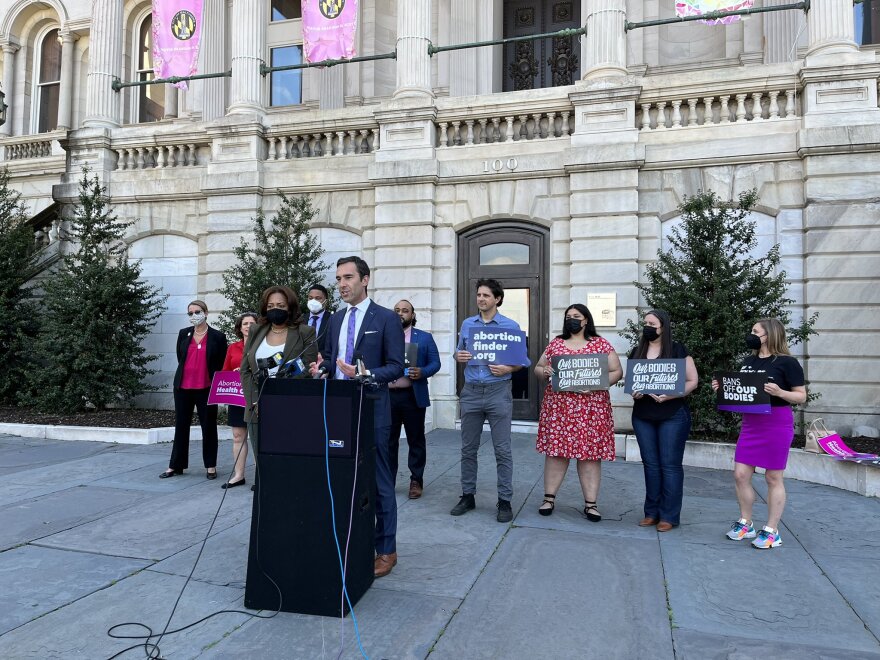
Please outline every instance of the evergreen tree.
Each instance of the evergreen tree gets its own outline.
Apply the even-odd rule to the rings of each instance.
[[[646,267],[645,283],[634,283],[644,296],[649,308],[665,309],[673,321],[673,336],[687,347],[695,362],[700,378],[700,385],[690,397],[695,431],[721,431],[731,436],[736,432],[740,416],[717,411],[710,380],[716,371],[737,370],[742,359],[747,353],[744,340],[757,319],[776,316],[785,325],[789,346],[804,341],[814,332],[816,315],[795,326],[790,325],[791,316],[788,306],[795,301],[786,296],[785,271],[779,271],[779,245],[774,245],[765,256],[749,256],[757,244],[756,222],[747,218],[757,199],[757,191],[751,190],[741,194],[737,202],[725,202],[712,192],[701,192],[684,200],[678,208],[683,220],[669,235],[669,250],[658,252],[658,259]],[[641,328],[641,317],[647,309],[640,309],[638,322],[630,321],[622,333],[635,347]]]
[[[142,281],[140,262],[129,262],[124,237],[126,228],[134,223],[121,221],[112,213],[104,186],[84,168],[80,183],[79,198],[63,237],[74,245],[74,251],[63,258],[60,270],[46,279],[39,333],[35,342],[34,365],[28,377],[29,387],[21,400],[45,411],[72,412],[92,408],[100,409],[127,401],[133,396],[151,388],[144,383],[145,377],[157,371],[148,366],[155,357],[147,354],[141,344],[164,309],[164,298],[156,288]]]
[[[35,307],[31,299],[33,295],[26,284],[35,275],[37,252],[34,245],[34,230],[26,223],[27,217],[25,208],[20,199],[20,193],[10,188],[8,170],[4,168],[0,173],[0,355],[5,356],[3,368],[0,372],[0,402],[11,403],[20,387],[22,375],[26,364],[27,338],[34,328],[33,319]]]
[[[252,245],[243,238],[234,250],[236,261],[223,275],[223,287],[220,292],[229,302],[229,309],[220,316],[218,327],[232,337],[235,318],[244,311],[259,311],[260,295],[269,286],[287,286],[297,292],[303,308],[309,286],[322,281],[328,266],[321,258],[325,252],[317,238],[310,230],[310,224],[317,212],[308,196],[289,198],[280,192],[281,204],[274,218],[269,222],[261,209],[254,220],[254,240]],[[334,287],[328,287],[332,303]]]

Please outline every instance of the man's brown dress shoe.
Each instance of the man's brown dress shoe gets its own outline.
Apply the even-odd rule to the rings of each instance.
[[[673,526],[670,522],[662,521],[657,524],[657,532],[665,532],[669,531],[673,529]]]
[[[658,523],[657,519],[649,517],[644,517],[638,524],[639,526],[644,527],[654,526]]]
[[[374,577],[379,578],[388,575],[397,562],[397,553],[395,552],[390,554],[381,554],[376,556],[374,563]]]
[[[411,480],[409,491],[408,499],[416,499],[420,498],[423,492],[423,486],[414,480]]]

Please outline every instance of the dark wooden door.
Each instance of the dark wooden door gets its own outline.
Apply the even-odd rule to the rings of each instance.
[[[517,321],[527,336],[528,353],[534,367],[548,342],[548,292],[546,271],[547,257],[547,235],[545,230],[533,226],[514,223],[499,223],[462,234],[459,238],[458,313],[459,327],[463,319],[478,313],[476,306],[476,282],[482,278],[491,278],[501,281],[506,295],[498,312]],[[531,367],[513,373],[513,419],[537,420],[543,390],[535,376]],[[457,387],[459,393],[464,382],[463,367],[459,365]]]
[[[535,89],[571,84],[580,77],[580,45],[577,37],[564,37],[518,42],[506,45],[504,49],[504,91]],[[580,0],[507,0],[504,4],[504,38],[533,35],[580,27]]]

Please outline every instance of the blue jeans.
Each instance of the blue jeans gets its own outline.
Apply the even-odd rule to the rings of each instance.
[[[691,415],[688,406],[684,406],[670,418],[665,420],[644,420],[633,417],[632,422],[641,454],[644,471],[646,491],[644,510],[645,517],[658,519],[675,525],[679,524],[682,504],[684,472],[682,464],[685,445],[691,426]]]

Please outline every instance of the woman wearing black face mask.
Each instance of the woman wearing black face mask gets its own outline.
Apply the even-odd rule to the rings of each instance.
[[[550,381],[552,376],[551,357],[560,355],[583,354],[608,354],[609,384],[614,385],[623,375],[619,359],[611,344],[597,334],[592,316],[587,307],[581,304],[572,304],[565,310],[563,332],[548,345],[534,370],[537,377],[548,381],[541,408],[537,441],[537,450],[545,455],[544,480],[544,498],[539,510],[540,515],[552,515],[556,494],[564,478],[570,459],[577,459],[577,470],[585,502],[584,515],[592,522],[600,522],[601,516],[596,505],[601,477],[601,460],[613,461],[615,457],[614,426],[609,392],[605,390],[585,392],[553,392]]]
[[[774,317],[757,320],[744,343],[753,353],[744,359],[740,371],[766,374],[769,380],[764,386],[765,392],[770,395],[771,414],[743,413],[742,425],[736,447],[734,472],[735,486],[741,516],[732,525],[726,536],[731,540],[754,539],[751,544],[758,549],[767,549],[781,545],[782,541],[778,528],[785,504],[786,498],[783,476],[794,434],[794,421],[791,405],[803,404],[807,398],[803,369],[797,359],[790,355],[783,323]],[[755,496],[751,481],[756,467],[764,467],[768,493],[767,499],[768,517],[765,527],[756,532],[751,519]],[[717,391],[719,383],[713,379],[712,388]]]
[[[172,451],[168,469],[160,474],[160,478],[167,478],[181,474],[188,466],[190,427],[193,409],[197,410],[203,436],[202,442],[203,460],[208,479],[215,479],[218,447],[217,416],[217,406],[207,403],[211,383],[215,372],[222,369],[228,346],[225,334],[207,325],[208,306],[201,300],[194,300],[187,306],[187,315],[192,327],[180,330],[177,342],[177,352],[178,364],[173,383],[175,410],[175,432]]]
[[[260,303],[260,318],[257,325],[251,328],[245,347],[240,369],[242,385],[246,403],[244,419],[249,425],[252,441],[256,417],[256,407],[259,390],[259,384],[257,376],[259,372],[258,359],[269,358],[281,353],[277,366],[269,369],[269,376],[275,375],[281,366],[298,357],[305,366],[317,360],[318,348],[315,341],[315,330],[302,323],[298,298],[294,291],[284,286],[272,286],[263,292]],[[308,369],[294,377],[306,377]]]
[[[646,489],[644,517],[638,524],[644,527],[656,525],[659,532],[666,532],[679,525],[683,494],[684,473],[682,464],[685,445],[691,427],[691,416],[685,397],[695,389],[698,383],[698,375],[694,362],[683,345],[671,339],[669,315],[663,310],[652,310],[644,315],[642,334],[636,347],[629,355],[629,359],[686,359],[685,396],[632,393],[633,399],[632,423],[640,449],[644,472]]]

